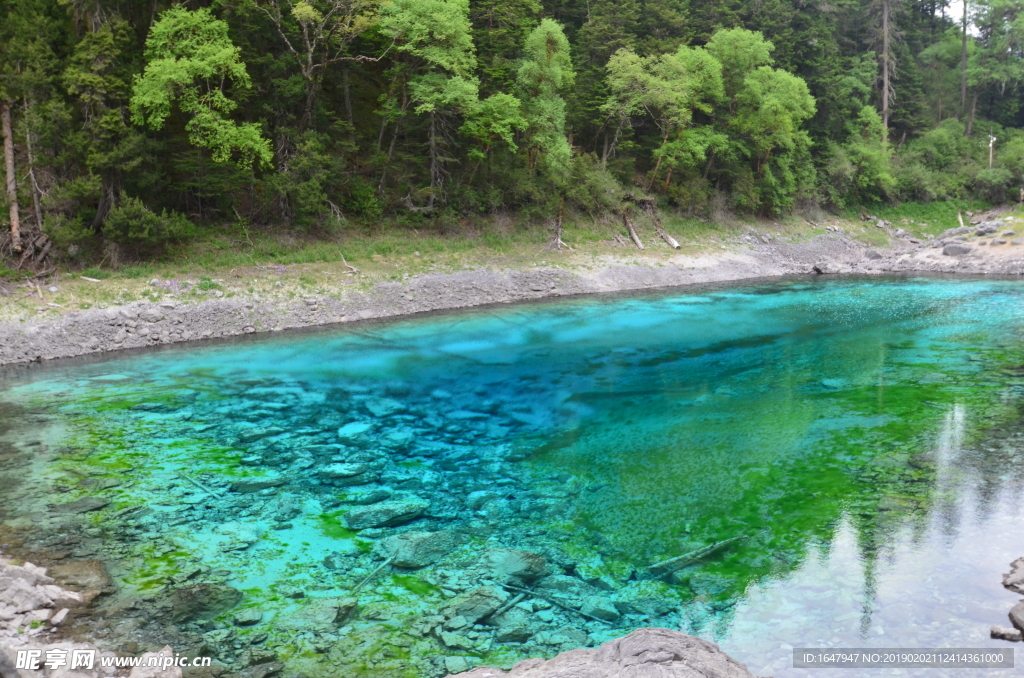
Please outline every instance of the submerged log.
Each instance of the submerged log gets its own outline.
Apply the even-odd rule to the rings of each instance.
[[[710,545],[651,565],[647,568],[650,573],[659,576],[663,576],[674,572],[698,561],[736,542],[747,539],[746,534],[728,539]]]

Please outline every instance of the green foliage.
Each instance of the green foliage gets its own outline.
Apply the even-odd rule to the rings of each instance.
[[[215,19],[209,9],[204,8],[193,11],[178,6],[164,12],[150,30],[146,45],[146,67],[143,75],[135,77],[131,102],[132,119],[135,124],[161,130],[170,114],[175,101],[183,114],[189,117],[186,127],[191,144],[211,150],[214,161],[225,162],[237,153],[239,163],[245,165],[256,163],[269,166],[273,156],[269,142],[263,138],[260,126],[255,123],[236,124],[226,117],[237,108],[237,103],[226,96],[224,89],[227,84],[242,89],[250,89],[251,82],[237,47],[230,41],[227,22]]]
[[[550,19],[545,19],[528,35],[524,48],[525,56],[517,76],[518,90],[524,103],[523,110],[528,126],[524,145],[530,169],[539,166],[552,181],[563,181],[570,170],[571,150],[565,133],[566,121],[566,106],[562,91],[572,85],[575,79],[570,53],[570,45],[560,24]]]
[[[159,215],[147,208],[142,201],[135,197],[122,196],[119,204],[110,211],[103,225],[102,234],[111,241],[131,247],[138,251],[151,252],[169,243],[184,240],[194,235],[194,227],[184,215],[163,210]]]
[[[892,170],[892,150],[883,137],[883,124],[880,116],[871,106],[864,106],[857,119],[850,127],[850,136],[844,145],[831,143],[826,163],[822,192],[834,206],[841,208],[849,201],[864,203],[877,202],[892,199],[897,183]]]

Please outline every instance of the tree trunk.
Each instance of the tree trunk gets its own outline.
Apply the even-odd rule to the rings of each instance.
[[[891,30],[890,19],[891,0],[882,0],[881,4],[882,12],[882,85],[881,100],[883,128],[883,142],[888,140],[890,93],[890,52],[891,48],[890,41],[890,34]]]
[[[440,184],[440,170],[438,157],[437,126],[436,112],[431,111],[430,115],[429,136],[429,162],[430,184],[431,194],[428,202],[428,206],[431,210],[433,207],[437,189]]]
[[[347,119],[350,128],[354,131],[354,118],[352,108],[350,92],[349,69],[347,65],[343,67],[342,73],[343,85],[344,103],[346,111]]]
[[[632,240],[638,249],[643,250],[645,249],[637,233],[631,220],[628,215],[628,210],[623,210],[622,216],[627,230]]]
[[[29,118],[29,109],[27,99],[24,103],[26,126],[26,146],[29,178],[31,183],[34,213],[37,227],[41,234],[43,227],[43,219],[41,207],[40,189],[34,171],[34,160],[32,146],[32,132],[31,127],[28,122]]]
[[[962,34],[961,57],[961,80],[960,84],[961,94],[960,112],[959,117],[962,118],[966,110],[967,84],[966,79],[967,55],[967,46],[968,42],[967,29],[968,11],[967,4],[967,0],[963,0]]]
[[[18,254],[22,251],[16,181],[13,132],[12,130],[10,106],[7,102],[0,102],[0,121],[2,125],[6,181],[6,188],[9,204],[10,226],[12,250]]]
[[[979,89],[975,86],[972,98],[968,123],[966,129],[965,136],[969,137],[972,135],[975,118],[976,108],[979,93]]]

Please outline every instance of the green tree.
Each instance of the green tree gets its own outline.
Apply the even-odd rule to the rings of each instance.
[[[569,174],[571,158],[571,147],[566,135],[566,104],[562,93],[572,85],[575,78],[568,41],[560,24],[550,19],[545,19],[528,35],[524,48],[525,56],[517,76],[518,90],[523,103],[523,112],[528,125],[523,146],[526,152],[530,169],[540,167],[547,177],[555,181],[564,180]]]
[[[269,167],[273,156],[269,142],[264,138],[258,123],[235,123],[227,117],[238,105],[224,93],[227,85],[244,90],[252,87],[245,65],[240,59],[240,50],[230,40],[227,23],[214,18],[209,9],[188,10],[179,6],[163,12],[151,29],[146,44],[146,66],[142,75],[135,78],[131,103],[132,120],[136,124],[160,130],[172,112],[173,104],[188,118],[185,128],[193,145],[209,149],[215,162],[227,162],[234,154],[242,165],[260,164]]]

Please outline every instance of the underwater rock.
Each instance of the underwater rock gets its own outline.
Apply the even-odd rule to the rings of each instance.
[[[110,501],[106,499],[98,497],[84,497],[70,503],[55,505],[54,509],[59,512],[63,513],[78,514],[89,512],[101,509],[109,505]]]
[[[474,641],[463,635],[452,632],[442,632],[440,635],[441,642],[448,648],[460,650],[473,650],[475,645]]]
[[[180,667],[174,666],[169,666],[163,669],[162,660],[156,659],[158,657],[167,657],[172,658],[176,655],[170,646],[166,646],[158,652],[148,652],[143,654],[141,658],[141,665],[133,667],[128,678],[182,678],[182,671]],[[155,663],[160,662],[157,666],[149,666],[151,661]]]
[[[518,607],[514,607],[498,615],[492,617],[489,622],[497,627],[493,639],[498,642],[525,642],[530,639],[533,634],[531,614]]]
[[[661,628],[642,628],[624,637],[607,642],[595,649],[577,649],[564,652],[549,660],[531,659],[519,662],[509,671],[480,666],[466,673],[457,674],[458,678],[616,678],[623,676],[634,678],[756,678],[745,666],[725,654],[714,643],[677,631]]]
[[[288,482],[287,478],[280,476],[268,476],[266,477],[258,477],[244,478],[233,482],[230,486],[231,491],[244,494],[257,492],[266,489],[283,486]]]
[[[586,615],[607,621],[613,621],[619,618],[620,614],[613,602],[605,598],[598,596],[587,596],[583,601],[580,611],[582,614]]]
[[[1013,642],[1020,642],[1022,639],[1022,634],[1021,630],[1014,628],[1007,628],[1000,625],[993,625],[990,629],[990,637],[993,639],[1007,640]]]
[[[470,665],[466,658],[459,656],[448,656],[444,658],[445,668],[448,672],[453,674],[463,672],[470,669]]]
[[[376,480],[380,475],[365,463],[334,463],[320,470],[319,475],[322,481],[337,486],[349,486],[367,484]]]
[[[336,629],[344,623],[358,607],[358,600],[354,598],[320,598],[311,600],[308,604],[278,623],[279,628],[288,630],[329,632]]]
[[[400,534],[390,537],[381,542],[379,548],[383,555],[387,558],[393,558],[392,564],[398,567],[414,569],[428,566],[436,562],[453,550],[457,544],[457,539],[454,533],[447,531],[433,532],[414,532]]]
[[[379,441],[383,446],[393,449],[399,450],[403,450],[409,447],[415,438],[414,432],[410,429],[395,429],[382,436]]]
[[[99,591],[103,593],[110,593],[115,591],[115,586],[103,562],[96,560],[88,560],[84,561],[77,561],[55,565],[49,569],[49,574],[59,583],[63,586],[69,586],[85,590]]]
[[[470,493],[466,499],[466,504],[468,508],[475,511],[479,510],[488,503],[498,498],[497,493],[491,491],[479,490]]]
[[[592,641],[588,634],[574,627],[564,627],[552,632],[542,631],[535,636],[535,640],[540,644],[573,648],[585,646],[592,644]]]
[[[368,505],[380,502],[390,498],[393,493],[389,488],[381,487],[369,488],[346,495],[345,500],[346,502],[359,505]]]
[[[509,594],[502,589],[488,586],[483,586],[471,590],[457,596],[440,609],[440,613],[447,618],[459,616],[465,617],[469,622],[474,623],[498,610],[507,599]]]
[[[497,576],[512,576],[531,581],[548,574],[547,560],[544,556],[531,552],[512,549],[495,549],[486,554],[485,559],[492,572]]]
[[[233,617],[234,624],[238,626],[249,626],[257,624],[262,620],[263,614],[261,610],[254,608],[249,608],[238,611]]]
[[[1002,584],[1007,588],[1018,593],[1024,594],[1024,558],[1019,558],[1011,563],[1011,572],[1003,575]]]
[[[341,442],[346,443],[356,442],[360,440],[375,427],[376,423],[367,421],[361,421],[357,422],[351,422],[339,428],[337,432],[337,436]]]
[[[418,498],[393,500],[354,509],[345,514],[344,518],[347,528],[355,530],[399,525],[418,517],[430,506],[429,502]]]
[[[172,619],[177,622],[185,622],[212,618],[227,610],[232,608],[242,601],[243,595],[241,591],[222,584],[201,583],[174,590],[171,595],[172,609]]]
[[[379,398],[370,398],[365,402],[365,406],[372,415],[379,418],[406,411],[405,404],[391,398],[381,397]]]

